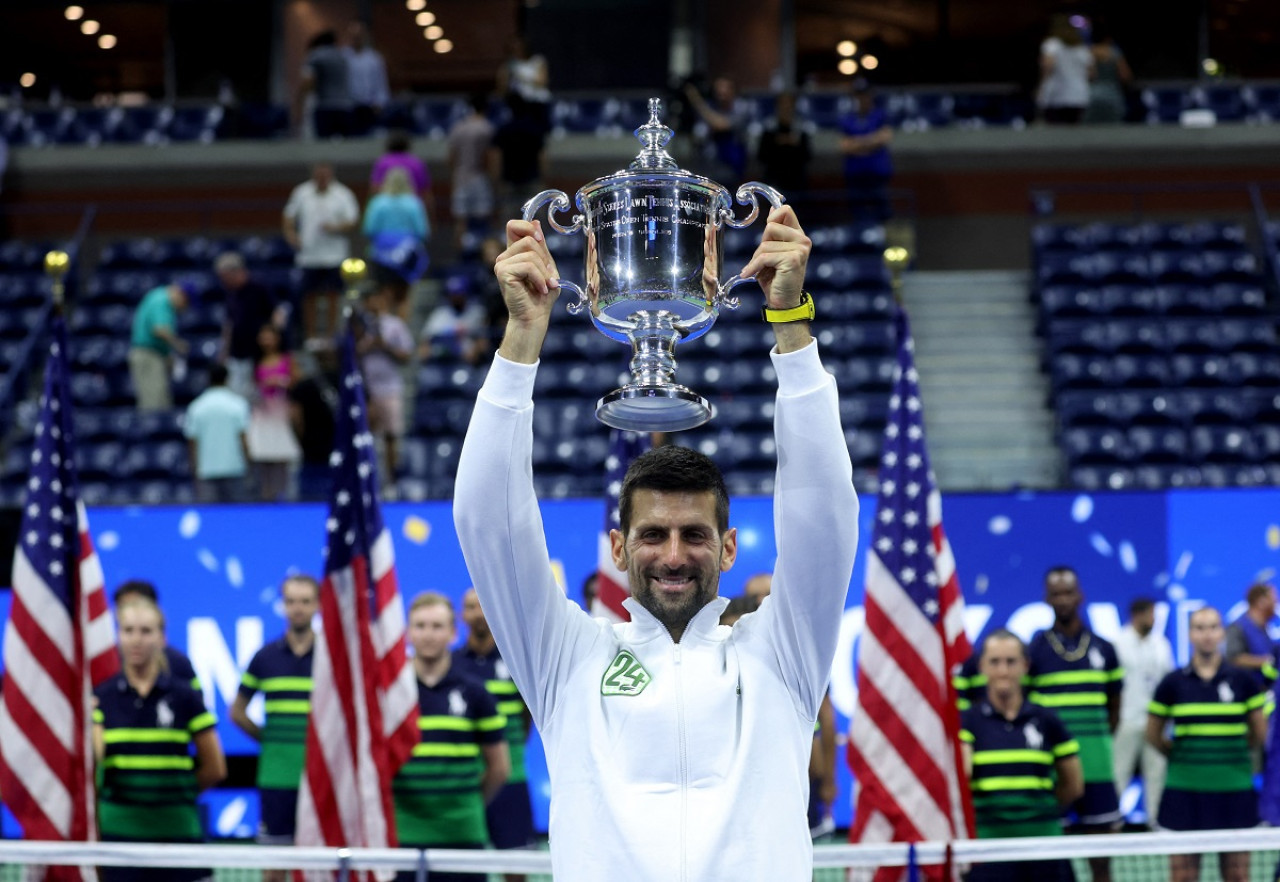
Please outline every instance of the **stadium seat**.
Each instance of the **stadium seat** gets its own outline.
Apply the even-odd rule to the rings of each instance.
[[[1069,461],[1074,465],[1107,465],[1128,463],[1131,455],[1125,434],[1118,429],[1106,428],[1075,428],[1063,432],[1062,437],[1063,448]]]
[[[1218,86],[1197,86],[1190,91],[1190,102],[1194,107],[1212,110],[1218,122],[1243,122],[1249,114],[1249,107],[1240,87],[1231,85],[1220,85]]]
[[[1136,426],[1129,429],[1127,433],[1128,446],[1134,463],[1150,465],[1171,464],[1177,465],[1186,462],[1188,457],[1188,441],[1184,431],[1177,428],[1156,428],[1144,426]]]
[[[1258,461],[1258,452],[1252,435],[1248,429],[1234,426],[1198,426],[1190,431],[1190,452],[1196,462],[1217,464],[1234,463],[1254,463]]]
[[[1166,358],[1159,357],[1115,356],[1111,361],[1111,378],[1115,385],[1128,388],[1163,388],[1170,385],[1170,370]]]
[[[1141,92],[1141,99],[1146,112],[1146,123],[1151,124],[1179,122],[1183,111],[1189,107],[1190,102],[1186,91],[1180,87],[1169,87],[1167,88],[1144,88]]]
[[[1136,481],[1133,469],[1113,466],[1074,466],[1069,471],[1068,477],[1071,485],[1081,490],[1120,490],[1135,486]]]
[[[1272,388],[1280,385],[1280,354],[1260,355],[1244,352],[1236,352],[1227,357],[1230,367],[1231,380],[1240,386]]]
[[[1222,355],[1175,355],[1169,361],[1169,381],[1161,385],[1170,385],[1192,387],[1210,387],[1231,385],[1235,374],[1227,357]]]

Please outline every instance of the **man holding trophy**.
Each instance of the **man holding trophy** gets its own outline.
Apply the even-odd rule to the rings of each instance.
[[[728,523],[728,498],[718,469],[706,456],[681,447],[659,447],[635,460],[620,495],[621,528],[610,535],[613,561],[629,577],[631,622],[615,625],[592,619],[560,591],[553,576],[531,476],[532,394],[538,359],[562,281],[545,242],[534,199],[507,228],[508,247],[494,266],[511,319],[478,399],[458,470],[454,511],[460,542],[492,632],[543,737],[552,784],[551,851],[557,882],[595,882],[607,878],[656,882],[721,879],[796,882],[812,878],[812,852],[806,819],[809,758],[814,722],[826,687],[856,550],[858,506],[833,377],[823,370],[809,327],[816,308],[802,287],[810,243],[790,207],[774,207],[758,248],[741,273],[760,282],[776,343],[771,355],[779,385],[775,420],[779,465],[774,504],[778,554],[771,596],[731,629],[720,626],[719,576],[734,565],[738,534]],[[697,333],[680,326],[694,314],[679,302],[685,277],[700,290],[707,266],[719,269],[719,227],[730,217],[723,187],[686,173],[644,164],[622,183],[631,206],[624,221],[578,195],[587,216],[588,253],[605,254],[580,294],[594,321],[648,328],[676,316],[675,335],[682,344]],[[603,399],[599,414],[641,427],[650,407],[654,428],[685,419],[697,396],[682,387],[657,387],[643,369],[641,335],[633,338],[635,383]],[[642,191],[660,186],[707,194],[712,211],[690,208],[681,217],[699,219],[695,240],[717,251],[685,254],[681,237],[654,228],[674,216]],[[656,284],[645,260],[670,269],[670,287]],[[626,299],[627,316],[607,315],[612,304]],[[726,284],[701,304],[713,313]],[[617,193],[604,193],[608,206],[623,201]],[[610,398],[626,406],[610,412]],[[665,240],[668,250],[647,247]]]

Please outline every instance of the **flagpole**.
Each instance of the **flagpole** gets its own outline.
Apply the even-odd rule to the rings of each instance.
[[[885,249],[883,253],[883,260],[890,273],[892,290],[895,302],[900,306],[904,306],[902,290],[903,286],[902,276],[910,261],[911,255],[909,249],[903,246],[892,246]]]
[[[340,271],[345,287],[345,300],[343,308],[343,314],[344,330],[350,331],[350,323],[355,313],[361,294],[361,285],[367,275],[367,264],[362,258],[347,258],[340,264]]]
[[[52,250],[46,253],[44,260],[45,273],[51,280],[52,305],[56,313],[61,313],[64,305],[65,287],[65,277],[70,269],[70,258],[67,252],[59,250]]]

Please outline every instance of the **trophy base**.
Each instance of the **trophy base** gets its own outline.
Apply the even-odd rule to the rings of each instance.
[[[629,385],[609,393],[597,403],[596,417],[603,423],[616,429],[645,432],[672,432],[694,428],[708,421],[713,413],[711,405],[706,399],[684,386],[647,386]]]

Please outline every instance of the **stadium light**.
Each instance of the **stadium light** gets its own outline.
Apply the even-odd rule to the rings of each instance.
[[[114,48],[117,44],[117,39],[114,35],[108,34],[102,34],[98,40],[98,44],[101,49],[108,50]]]
[[[857,62],[850,58],[846,58],[839,62],[838,68],[839,72],[844,75],[853,75],[858,71],[859,67]]]
[[[406,6],[409,11],[414,12],[420,11],[426,8],[426,0],[406,0]]]
[[[865,55],[862,60],[862,67],[866,70],[873,70],[877,68],[879,64],[878,57],[871,55]]]
[[[415,18],[416,24],[421,27],[426,27],[434,24],[436,20],[435,14],[429,11],[424,11],[417,14]]]
[[[64,13],[67,20],[72,21],[76,21],[82,18],[84,14],[84,10],[83,7],[76,5],[71,5],[66,8]]]
[[[100,30],[100,22],[90,19],[82,22],[80,28],[83,34],[88,35],[94,35]]]
[[[846,58],[854,55],[857,50],[857,44],[851,40],[843,40],[838,43],[837,48],[838,54]]]
[[[424,29],[424,37],[429,40],[439,40],[444,34],[443,28],[438,25],[433,25]]]
[[[36,74],[29,72],[27,72],[22,74],[19,80],[20,85],[24,88],[30,88],[36,83]]]
[[[437,53],[443,54],[450,52],[453,47],[452,41],[447,39],[440,39],[434,44],[434,48]]]
[[[1215,58],[1205,58],[1202,62],[1202,68],[1206,75],[1213,77],[1221,75],[1221,65]]]

